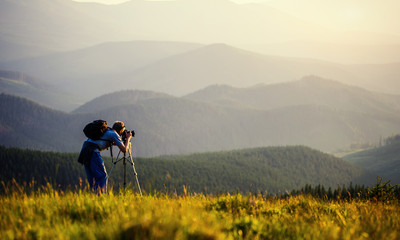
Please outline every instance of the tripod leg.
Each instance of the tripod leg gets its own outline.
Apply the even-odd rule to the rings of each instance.
[[[126,152],[124,155],[124,162],[123,160],[124,168],[124,184],[123,182],[124,186],[123,184],[124,188],[125,191],[126,186]]]
[[[116,164],[116,163],[117,162],[113,163],[113,165],[111,169],[109,175],[108,173],[108,177],[110,177],[113,170]]]
[[[142,193],[139,182],[137,175],[138,175],[135,168],[135,164],[134,164],[131,152],[131,145],[130,143],[129,151],[130,163],[131,161],[133,171],[135,176],[136,182],[140,195],[142,196]]]
[[[136,170],[135,169],[134,163],[132,161],[132,165],[134,173],[136,180],[137,186],[140,194],[142,197],[142,194],[140,186],[138,179]]]

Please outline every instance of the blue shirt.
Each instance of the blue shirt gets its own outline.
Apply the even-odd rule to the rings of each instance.
[[[114,144],[118,146],[123,145],[122,139],[121,138],[119,134],[112,129],[110,128],[108,129],[107,129],[103,136],[102,136],[100,140],[93,140],[88,138],[87,141],[98,145],[100,150],[101,151],[108,148],[109,147]]]

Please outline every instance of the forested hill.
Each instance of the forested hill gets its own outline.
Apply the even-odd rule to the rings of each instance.
[[[343,158],[357,165],[377,174],[378,176],[383,177],[384,180],[392,180],[392,184],[400,184],[400,135],[396,135],[385,139],[381,142],[382,146],[348,155]]]
[[[76,144],[70,139],[73,139],[74,133],[74,126],[80,121],[69,114],[48,108],[26,99],[4,94],[0,94],[0,145],[13,146],[24,148],[39,149],[44,149],[53,151],[60,150],[60,147],[67,149]]]
[[[340,159],[303,146],[289,146],[287,147],[276,147],[258,148],[219,152],[202,153],[187,155],[168,156],[155,158],[133,158],[142,188],[147,192],[155,190],[162,191],[181,191],[183,184],[194,192],[205,192],[209,193],[241,191],[248,192],[267,191],[271,193],[290,191],[294,189],[299,189],[307,184],[316,185],[321,184],[327,187],[335,188],[339,185],[352,183],[371,183],[375,182],[375,176],[369,174],[360,168]],[[0,169],[0,181],[10,182],[13,178],[19,182],[30,182],[33,178],[39,184],[44,184],[48,181],[62,187],[78,185],[80,178],[86,180],[83,166],[76,162],[77,154],[45,152],[0,147],[0,161],[2,165]],[[110,176],[110,186],[116,186],[123,183],[123,164],[119,161]],[[128,179],[134,184],[133,172],[129,164],[127,165]],[[109,173],[111,168],[111,159],[105,158],[106,167]]]

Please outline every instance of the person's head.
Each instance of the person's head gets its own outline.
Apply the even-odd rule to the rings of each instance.
[[[123,122],[121,121],[115,121],[112,127],[112,129],[113,129],[120,135],[122,134],[125,129],[125,126]]]

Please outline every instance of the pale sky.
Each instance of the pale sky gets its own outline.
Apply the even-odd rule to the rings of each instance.
[[[382,1],[373,0],[311,0],[231,0],[232,2],[241,3],[247,3],[254,2],[263,3],[302,19],[336,30],[352,31],[375,32],[390,34],[400,35],[400,14],[397,13],[400,8],[400,0],[380,0]],[[105,4],[120,4],[131,0],[73,0],[81,2],[97,2]],[[173,0],[148,0],[151,1],[175,1]]]
[[[96,2],[106,4],[117,4],[129,1],[130,0],[75,0],[73,1],[82,2]],[[232,0],[233,2],[240,3],[257,2],[264,2],[267,0]],[[150,0],[153,1],[171,1],[169,0]]]

